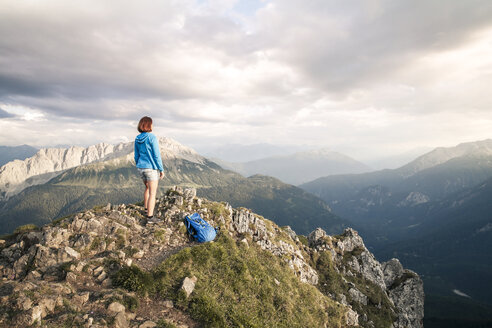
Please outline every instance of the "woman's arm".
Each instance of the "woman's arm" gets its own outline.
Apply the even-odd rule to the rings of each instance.
[[[158,139],[158,138],[154,136],[152,139],[152,143],[151,144],[154,160],[158,167],[158,170],[162,172],[164,171],[163,166]]]
[[[137,149],[137,145],[135,140],[134,143],[134,154],[135,164],[137,165],[139,158],[139,153]]]

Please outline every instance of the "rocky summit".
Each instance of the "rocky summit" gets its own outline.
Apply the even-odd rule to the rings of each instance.
[[[245,208],[233,208],[226,203],[212,202],[196,196],[196,190],[174,187],[157,200],[155,222],[146,222],[142,205],[106,205],[60,219],[42,227],[24,226],[0,240],[0,327],[168,327],[422,327],[424,295],[422,281],[416,273],[404,269],[397,259],[380,264],[367,249],[356,231],[347,228],[342,235],[330,236],[319,228],[306,237],[298,234],[288,227],[281,227]],[[186,215],[199,212],[203,218],[220,229],[215,241],[198,245],[189,239],[183,221]]]

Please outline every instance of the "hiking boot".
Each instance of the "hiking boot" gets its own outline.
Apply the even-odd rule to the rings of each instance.
[[[147,217],[147,224],[155,224],[160,222],[161,221],[154,216],[150,217]]]

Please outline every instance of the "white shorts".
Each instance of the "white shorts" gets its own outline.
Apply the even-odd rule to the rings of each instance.
[[[144,182],[149,181],[154,181],[159,180],[160,174],[159,170],[150,169],[146,168],[145,169],[139,168],[138,169],[139,171],[142,179]]]

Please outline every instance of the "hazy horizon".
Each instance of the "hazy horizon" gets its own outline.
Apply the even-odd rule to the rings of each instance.
[[[221,145],[200,147],[196,148],[182,143],[185,146],[190,147],[203,156],[213,160],[219,160],[231,163],[245,163],[275,157],[282,157],[315,151],[326,151],[338,153],[344,155],[365,165],[374,170],[387,169],[395,169],[407,164],[421,156],[434,150],[442,147],[446,148],[458,146],[460,144],[456,144],[449,146],[421,147],[412,149],[405,151],[393,153],[382,156],[372,156],[368,158],[360,157],[359,154],[353,154],[343,149],[333,149],[325,147],[316,148],[303,145],[276,145],[263,143],[261,144],[225,144]],[[69,148],[73,146],[81,147],[85,148],[96,144],[77,144],[73,145],[67,144],[59,144],[59,145],[36,147],[39,149],[44,148]],[[32,146],[24,144],[19,146]],[[484,140],[475,140],[479,142]],[[0,145],[1,148],[6,145]],[[169,137],[167,136],[158,136],[161,137]]]

